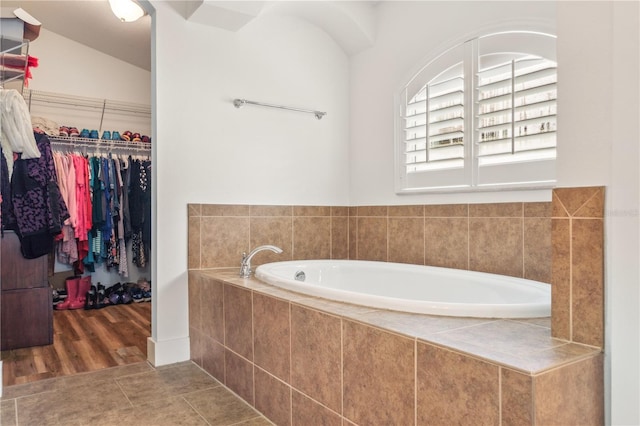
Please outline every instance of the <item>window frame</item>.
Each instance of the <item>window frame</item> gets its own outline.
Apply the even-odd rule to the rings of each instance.
[[[481,55],[480,46],[481,40],[495,37],[497,46],[504,44],[506,48],[533,39],[535,46],[510,52],[520,54],[535,54],[554,63],[557,77],[556,42],[557,37],[548,31],[514,30],[490,31],[444,49],[429,60],[413,75],[395,96],[395,125],[394,134],[395,148],[394,165],[396,194],[440,192],[474,192],[519,189],[548,189],[554,187],[556,182],[555,167],[557,160],[557,134],[554,129],[554,153],[552,158],[523,161],[515,158],[511,161],[499,162],[495,165],[480,165],[480,157],[478,153],[480,137],[478,110],[478,68]],[[405,109],[408,104],[409,98],[417,95],[439,75],[454,65],[456,54],[460,54],[464,73],[464,116],[463,135],[464,167],[448,170],[407,172],[406,124]],[[426,115],[426,150],[429,145],[429,111]],[[557,121],[557,94],[553,104],[555,108],[554,125]],[[503,178],[521,174],[526,179]],[[489,177],[483,182],[480,177],[481,170]],[[494,48],[485,53],[505,53]],[[516,107],[513,103],[509,109],[515,115]],[[497,171],[498,178],[491,176],[490,171]],[[511,134],[512,145],[515,140],[515,134]],[[538,172],[543,178],[536,177]],[[428,186],[422,183],[428,180]],[[557,89],[557,78],[555,84]]]

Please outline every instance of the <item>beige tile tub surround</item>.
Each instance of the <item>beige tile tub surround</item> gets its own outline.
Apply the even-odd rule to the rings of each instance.
[[[282,255],[267,251],[257,254],[252,261],[253,266],[273,261],[299,259],[351,259],[384,261],[467,269],[526,278],[546,282],[551,282],[551,203],[499,203],[495,204],[482,204],[334,207],[324,206],[272,206],[192,204],[188,206],[189,218],[189,269],[203,269],[238,267],[242,253],[262,244],[273,244],[283,249]]]
[[[459,424],[495,423],[496,417],[503,424],[603,424],[602,338],[603,188],[567,188],[554,191],[552,203],[519,203],[458,205],[326,207],[210,205],[189,205],[189,263],[190,330],[192,359],[242,397],[280,424],[309,424],[309,418],[320,424],[359,425],[382,419],[399,424],[440,424],[440,418],[456,419]],[[254,266],[271,261],[309,258],[370,259],[470,269],[551,282],[553,293],[552,319],[504,320],[436,317],[377,310],[312,298],[269,286],[255,280],[236,277],[241,253],[260,244],[276,244],[284,248],[284,254],[261,253],[254,258]],[[367,393],[387,395],[391,397],[379,401]],[[238,307],[241,312],[225,313]],[[359,369],[368,374],[354,374]],[[286,352],[288,338],[290,357]]]
[[[582,188],[561,188],[553,191],[552,208],[552,300],[552,336],[602,348],[604,343],[604,217],[604,187],[584,187]]]
[[[314,298],[272,287],[255,279],[240,279],[235,268],[227,270],[189,271],[189,297],[201,296],[212,287],[222,286],[222,301],[213,301],[212,306],[205,306],[204,298],[199,298],[190,321],[191,329],[201,340],[214,343],[212,354],[191,352],[193,360],[220,381],[278,425],[341,425],[397,424],[401,425],[492,424],[544,425],[551,424],[601,425],[604,421],[602,355],[598,348],[551,338],[549,318],[514,320],[442,317],[379,310]],[[221,341],[208,335],[203,319],[208,310],[222,306],[225,323],[237,306],[224,301],[237,301],[237,294],[252,302],[252,315],[237,315],[238,321],[247,321],[254,324],[233,323],[235,328],[253,330],[252,360],[227,346],[238,338],[227,323]],[[192,351],[203,347],[192,341]],[[220,359],[206,364],[207,357]],[[263,347],[268,339],[271,343],[270,348]],[[283,358],[276,363],[272,356]]]

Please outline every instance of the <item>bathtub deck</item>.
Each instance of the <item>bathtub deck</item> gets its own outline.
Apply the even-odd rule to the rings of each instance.
[[[373,308],[333,301],[293,292],[265,283],[255,278],[245,279],[237,277],[237,268],[229,270],[219,270],[197,271],[198,274],[239,286],[284,300],[346,318],[422,341],[435,344],[473,356],[502,366],[533,375],[601,353],[600,348],[573,343],[551,337],[551,317],[523,319],[497,319],[452,317],[407,313]]]
[[[510,319],[463,318],[403,313],[341,303],[296,293],[266,284],[256,279],[240,279],[234,269],[189,271],[189,308],[191,359],[276,424],[524,424],[562,424],[601,425],[604,421],[604,388],[603,357],[601,349],[551,338],[550,318]]]

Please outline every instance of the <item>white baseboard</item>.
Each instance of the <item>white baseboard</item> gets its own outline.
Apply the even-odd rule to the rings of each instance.
[[[179,362],[190,360],[190,352],[189,337],[168,340],[156,341],[150,336],[147,340],[147,360],[155,367],[172,364]]]

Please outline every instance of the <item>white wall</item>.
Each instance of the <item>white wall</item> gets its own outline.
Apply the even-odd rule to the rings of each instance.
[[[375,46],[352,58],[351,63],[350,94],[351,110],[350,137],[350,197],[354,205],[383,204],[482,202],[520,200],[550,200],[550,191],[466,193],[462,194],[396,195],[394,187],[394,97],[409,80],[425,63],[425,58],[476,36],[487,27],[507,29],[514,28],[542,28],[551,33],[555,32],[555,2],[487,2],[483,1],[453,2],[420,1],[416,2],[380,2],[377,8],[378,18]]]
[[[456,44],[490,24],[510,23],[516,25],[540,23],[556,28],[558,64],[558,187],[607,185],[605,242],[606,272],[606,377],[608,388],[606,399],[608,422],[615,424],[640,424],[640,318],[638,314],[640,303],[639,235],[640,187],[638,170],[640,137],[638,128],[639,106],[639,19],[638,2],[605,1],[599,2],[562,1],[558,2],[382,2],[378,7],[377,41],[374,47],[352,58],[350,93],[351,109],[350,196],[353,205],[419,203],[486,202],[516,200],[549,199],[548,192],[494,192],[455,194],[395,195],[393,184],[393,96],[417,70],[420,55],[428,56],[432,51]]]
[[[611,151],[605,168],[609,179],[606,202],[607,207],[605,228],[606,240],[606,318],[605,323],[607,383],[610,390],[609,409],[611,424],[640,425],[640,289],[640,175],[639,171],[640,155],[640,128],[638,122],[640,115],[640,2],[616,2],[611,6],[602,4],[598,7],[591,6],[591,19],[607,17],[610,24],[611,44],[608,48],[611,53],[610,71],[612,75],[611,94],[611,107],[601,112],[609,124],[605,125],[611,133],[600,135],[610,143]],[[568,20],[574,11],[562,8],[561,12]],[[590,43],[587,32],[586,28],[581,34],[583,42]],[[598,123],[596,114],[592,114],[590,121]],[[582,176],[584,181],[588,181],[588,176]],[[607,33],[604,27],[599,33]],[[591,56],[585,51],[585,57]]]
[[[258,18],[235,33],[189,22],[165,2],[154,2],[156,13],[155,67],[156,73],[156,139],[153,177],[156,187],[157,248],[153,320],[154,332],[149,346],[153,361],[160,365],[185,359],[188,354],[187,253],[186,203],[307,204],[348,204],[348,129],[349,119],[348,58],[327,34],[301,20],[270,14]],[[233,98],[239,98],[327,111],[328,115],[319,121],[309,114],[248,106],[236,110],[232,103]]]
[[[32,89],[81,96],[139,103],[144,104],[150,104],[151,92],[151,72],[131,65],[113,57],[99,52],[82,44],[42,28],[39,38],[31,42],[29,53],[39,59],[39,66],[32,69],[33,78],[28,88]]]

